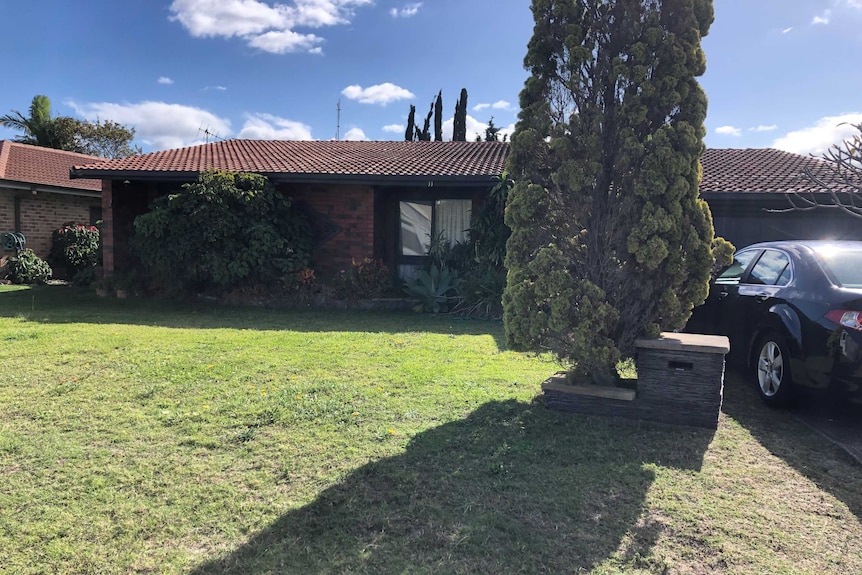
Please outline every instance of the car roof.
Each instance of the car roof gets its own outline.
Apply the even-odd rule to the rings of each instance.
[[[846,240],[784,240],[778,241],[762,242],[750,245],[736,251],[742,251],[742,249],[763,249],[768,248],[781,249],[797,253],[804,252],[841,251],[862,251],[862,241]]]

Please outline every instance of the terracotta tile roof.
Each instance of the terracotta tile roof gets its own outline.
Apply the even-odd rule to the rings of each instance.
[[[826,181],[830,181],[829,165],[821,159],[800,155],[779,150],[766,148],[767,149],[707,149],[702,159],[703,176],[700,188],[701,193],[733,192],[754,193],[816,192],[823,189],[799,176],[806,167],[815,175]]]
[[[130,176],[157,173],[165,176],[191,174],[213,168],[226,170],[314,177],[399,178],[440,178],[487,177],[500,174],[504,169],[509,145],[502,142],[416,142],[394,141],[355,142],[339,141],[287,141],[234,139],[185,148],[155,152],[123,159],[109,160],[103,163],[75,166],[73,174],[77,176]]]
[[[87,191],[101,192],[101,179],[70,179],[69,171],[72,166],[84,162],[103,161],[99,157],[28,145],[0,139],[0,188],[3,180],[19,183]]]
[[[503,172],[508,154],[508,144],[501,142],[419,142],[385,141],[365,142],[245,140],[236,139],[89,164],[77,164],[73,169],[74,176],[109,177],[148,177],[152,178],[193,177],[200,171],[213,168],[310,179],[375,178],[418,179],[424,178],[483,179]],[[789,191],[816,191],[820,189],[798,176],[806,166],[822,177],[828,177],[825,163],[818,159],[773,149],[707,149],[702,159],[703,169],[702,193],[783,193]]]

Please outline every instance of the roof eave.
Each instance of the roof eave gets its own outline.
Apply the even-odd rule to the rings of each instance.
[[[393,186],[458,186],[479,187],[491,185],[494,174],[464,175],[421,175],[399,176],[356,174],[309,174],[274,172],[256,172],[265,176],[274,183],[294,183]],[[170,182],[186,182],[196,180],[201,172],[195,171],[153,171],[77,169],[73,168],[69,171],[71,180],[77,178]]]
[[[69,195],[96,198],[101,197],[101,190],[93,190],[43,184],[17,181],[11,180],[0,180],[0,188],[11,189],[22,191],[50,193],[61,195]]]

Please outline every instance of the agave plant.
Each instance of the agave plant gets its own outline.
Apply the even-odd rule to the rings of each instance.
[[[414,279],[407,282],[404,289],[407,294],[418,299],[420,303],[412,308],[418,312],[424,312],[438,313],[448,311],[450,306],[460,300],[459,291],[462,281],[456,272],[445,266],[432,265],[430,270],[419,270]]]

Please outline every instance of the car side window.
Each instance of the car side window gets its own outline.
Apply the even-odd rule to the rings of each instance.
[[[739,252],[734,255],[734,259],[731,265],[724,270],[716,279],[715,283],[720,284],[738,284],[748,265],[759,252],[759,250],[749,250]]]
[[[788,256],[781,252],[774,250],[765,250],[750,272],[749,277],[746,283],[761,285],[783,286],[789,283],[791,276],[791,264]]]

